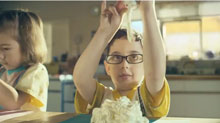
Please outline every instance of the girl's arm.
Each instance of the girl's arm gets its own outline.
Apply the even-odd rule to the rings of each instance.
[[[122,16],[125,11],[126,7],[125,9],[121,8],[117,9],[116,8],[115,6],[106,7],[106,1],[103,1],[101,7],[101,15],[99,28],[87,47],[81,55],[77,62],[73,72],[73,76],[74,82],[77,88],[77,89],[83,98],[91,104],[93,99],[96,88],[96,81],[94,78],[95,73],[97,68],[98,67],[101,56],[105,48],[116,32],[119,28],[120,25],[122,21]]]
[[[14,88],[6,83],[2,80],[0,78],[0,105],[4,107],[4,109],[12,110],[14,109],[18,109],[27,101],[28,95],[26,93],[19,91],[18,91]]]
[[[140,4],[140,11],[141,11],[144,29],[143,41],[143,45],[144,65],[144,69],[146,78],[146,82],[147,88],[153,97],[157,97],[157,96],[161,90],[164,84],[165,73],[166,65],[166,54],[165,49],[159,28],[157,24],[157,19],[155,9],[155,1],[141,1]],[[156,101],[159,102],[161,101]]]

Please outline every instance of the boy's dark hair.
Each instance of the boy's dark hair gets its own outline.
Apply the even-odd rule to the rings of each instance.
[[[0,33],[8,34],[8,35],[13,37],[18,43],[20,46],[22,54],[24,57],[24,63],[22,64],[27,64],[29,65],[37,63],[43,63],[46,59],[47,53],[47,49],[46,44],[43,33],[43,26],[41,18],[36,14],[32,12],[28,12],[23,10],[7,10],[0,13]]]
[[[115,41],[116,40],[121,38],[124,37],[127,39],[127,30],[125,29],[119,29],[114,36],[110,42],[107,46],[105,50],[105,56],[109,55],[110,49],[113,44]],[[138,42],[140,42],[142,47],[142,39],[143,39],[141,34],[137,33],[138,32],[132,31],[134,32],[133,35],[135,40],[133,41]]]

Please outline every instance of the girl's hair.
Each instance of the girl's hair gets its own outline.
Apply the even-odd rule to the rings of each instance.
[[[24,57],[24,63],[22,64],[31,65],[37,63],[41,63],[45,62],[47,54],[47,49],[46,44],[43,33],[43,26],[41,18],[33,12],[29,12],[21,10],[8,10],[1,13],[0,14],[0,33],[4,33],[9,35],[13,37],[19,44],[21,49],[22,56]]]
[[[115,41],[116,40],[121,38],[124,37],[127,39],[127,34],[128,36],[127,31],[126,29],[119,29],[114,36],[110,42],[107,46],[105,50],[105,55],[109,55],[110,49],[113,44]],[[143,39],[142,35],[138,33],[133,30],[133,34],[132,35],[134,36],[135,42],[140,42],[142,47],[142,39]]]

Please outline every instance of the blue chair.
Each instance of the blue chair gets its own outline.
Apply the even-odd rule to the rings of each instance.
[[[74,99],[76,88],[73,82],[73,80],[71,76],[73,75],[69,75],[70,76],[68,77],[65,76],[69,76],[67,75],[63,75],[62,77],[62,74],[60,78],[61,86],[61,112],[64,112],[64,107],[65,103],[70,103],[74,104]],[[73,100],[65,100],[65,87],[67,86],[73,86],[72,99]]]

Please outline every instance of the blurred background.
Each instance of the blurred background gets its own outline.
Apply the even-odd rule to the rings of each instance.
[[[200,1],[158,1],[156,4],[156,10],[158,18],[158,22],[167,50],[167,67],[166,76],[170,85],[171,91],[171,106],[168,116],[189,117],[199,117],[220,118],[220,6],[220,2]],[[76,89],[72,81],[72,72],[77,59],[86,47],[94,34],[99,24],[100,6],[101,2],[97,1],[27,1],[0,1],[0,11],[12,9],[23,9],[35,12],[42,18],[44,25],[44,32],[48,49],[48,58],[46,66],[50,75],[50,81],[48,101],[48,111],[53,111],[74,112],[74,106],[73,108],[75,89]],[[113,86],[109,77],[106,75],[103,64],[103,57],[101,61],[95,77],[103,84],[109,86]],[[142,34],[142,23],[140,19],[140,14],[138,9],[134,9],[132,16],[131,27]],[[129,20],[125,19],[122,26],[126,26]],[[108,3],[115,3],[112,1]]]

